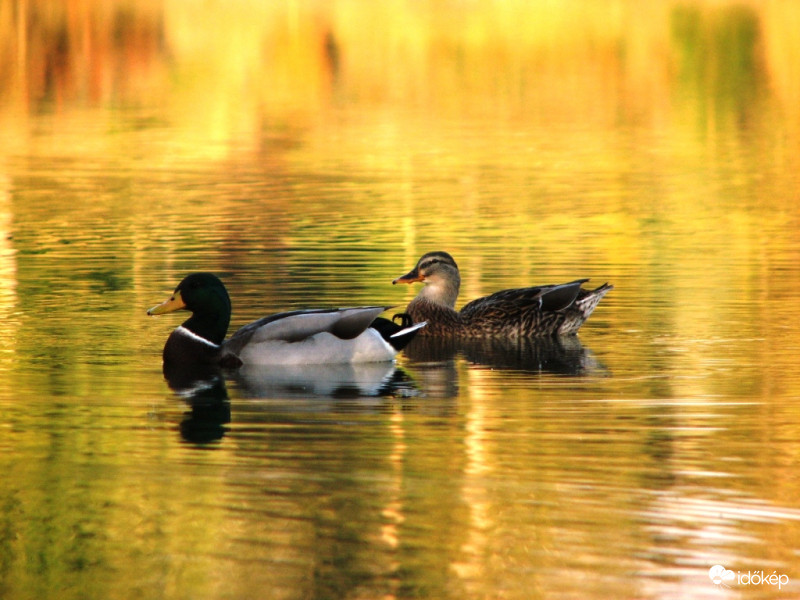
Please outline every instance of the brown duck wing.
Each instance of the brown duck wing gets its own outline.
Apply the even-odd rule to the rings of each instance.
[[[472,301],[462,308],[460,315],[469,335],[485,336],[503,335],[512,337],[538,335],[548,335],[556,332],[565,318],[564,312],[574,304],[579,295],[583,279],[564,284],[506,290]]]
[[[464,306],[460,312],[463,318],[473,320],[499,313],[509,316],[513,314],[535,310],[542,312],[552,312],[566,309],[574,303],[581,290],[581,284],[589,280],[587,278],[563,284],[504,290],[473,301]]]
[[[590,280],[586,279],[581,279],[569,283],[547,286],[542,287],[542,311],[560,311],[572,306],[582,291],[581,285]]]

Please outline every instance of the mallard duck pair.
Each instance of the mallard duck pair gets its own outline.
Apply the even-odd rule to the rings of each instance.
[[[395,284],[421,281],[427,284],[408,306],[400,324],[377,316],[392,307],[384,306],[302,310],[280,313],[262,318],[241,328],[225,341],[231,315],[231,300],[225,287],[215,275],[208,273],[195,273],[188,276],[178,285],[170,298],[147,311],[150,316],[188,309],[193,315],[169,335],[163,353],[164,364],[204,364],[237,367],[243,364],[311,364],[389,361],[418,334],[460,337],[502,337],[515,338],[574,334],[589,316],[600,300],[613,287],[607,284],[591,291],[580,288],[585,279],[564,284],[501,291],[468,303],[457,313],[454,308],[460,285],[458,266],[447,252],[432,252],[424,255],[410,272],[394,280]]]

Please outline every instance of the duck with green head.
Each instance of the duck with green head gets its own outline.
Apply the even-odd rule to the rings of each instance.
[[[220,279],[211,273],[193,273],[184,278],[166,301],[148,310],[147,314],[152,316],[183,310],[191,311],[192,315],[170,334],[164,347],[163,358],[165,365],[219,365],[233,367],[245,364],[308,364],[391,361],[425,324],[421,322],[407,328],[377,316],[391,307],[373,306],[332,309],[310,309],[280,313],[262,318],[237,330],[229,339],[225,340],[232,310],[229,294]]]

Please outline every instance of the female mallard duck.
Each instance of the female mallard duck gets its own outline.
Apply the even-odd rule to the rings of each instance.
[[[574,334],[592,312],[600,300],[613,286],[605,284],[591,291],[580,288],[587,278],[563,284],[505,290],[470,302],[458,312],[454,309],[460,286],[459,270],[453,258],[446,252],[437,251],[424,254],[410,272],[394,280],[392,284],[422,281],[426,284],[407,307],[407,313],[414,323],[426,321],[427,325],[420,334],[432,336],[501,337],[514,338]]]
[[[403,327],[377,316],[391,307],[379,306],[333,309],[299,310],[271,315],[244,326],[225,341],[231,315],[231,302],[225,286],[215,275],[208,273],[193,273],[183,279],[169,299],[146,312],[152,316],[184,309],[192,312],[192,316],[171,333],[164,347],[163,358],[165,365],[216,364],[235,367],[245,364],[312,364],[370,362],[391,360],[414,336],[424,323]]]

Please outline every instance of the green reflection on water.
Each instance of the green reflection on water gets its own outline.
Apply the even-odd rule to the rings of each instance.
[[[746,127],[757,115],[757,102],[765,82],[763,58],[761,47],[759,14],[748,6],[724,6],[710,13],[698,5],[677,6],[672,12],[672,31],[681,60],[678,77],[682,85],[677,89],[694,96],[698,106],[699,128],[702,132],[717,124],[714,120],[732,118],[740,126]]]

